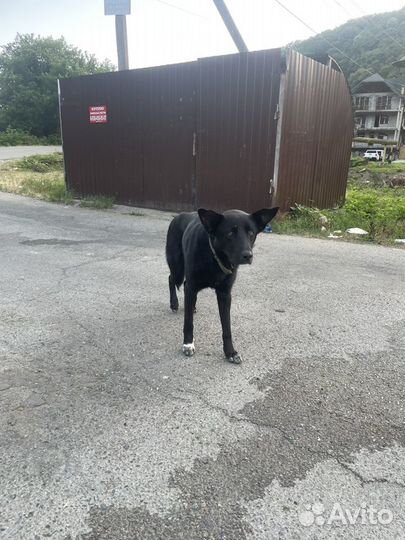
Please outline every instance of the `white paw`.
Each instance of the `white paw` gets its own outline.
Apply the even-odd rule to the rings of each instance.
[[[183,344],[182,350],[184,355],[189,356],[193,356],[195,352],[195,347],[194,342],[187,344]]]
[[[242,360],[242,358],[240,354],[236,352],[231,356],[226,358],[227,361],[231,363],[237,364],[241,364]]]

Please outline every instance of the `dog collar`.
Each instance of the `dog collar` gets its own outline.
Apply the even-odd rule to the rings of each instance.
[[[219,266],[222,272],[228,275],[230,275],[234,272],[233,271],[225,267],[223,263],[221,261],[216,253],[214,248],[212,244],[210,236],[209,237],[209,245],[215,260]]]

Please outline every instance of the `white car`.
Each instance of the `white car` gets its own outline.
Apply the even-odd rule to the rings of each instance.
[[[383,150],[370,150],[372,149],[368,150],[364,153],[364,158],[371,160],[379,161],[383,159]]]

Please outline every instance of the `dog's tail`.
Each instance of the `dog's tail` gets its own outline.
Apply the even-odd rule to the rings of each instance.
[[[179,226],[178,218],[174,218],[169,226],[166,242],[166,257],[168,265],[176,286],[179,290],[184,281],[184,259],[182,247],[183,227]]]

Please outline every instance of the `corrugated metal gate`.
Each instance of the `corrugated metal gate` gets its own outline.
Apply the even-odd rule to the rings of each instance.
[[[197,165],[197,205],[219,209],[232,208],[239,208],[251,211],[271,204],[270,183],[273,175],[277,121],[275,116],[278,100],[281,67],[279,50],[271,50],[200,60],[200,98]]]
[[[195,159],[192,154],[193,138],[196,128],[195,107],[196,63],[186,63],[178,65],[77,78],[61,81],[61,106],[66,175],[69,188],[81,195],[95,194],[114,195],[117,201],[164,209],[188,209],[192,207],[192,180],[195,175]],[[88,106],[107,106],[107,123],[89,124]]]
[[[323,208],[332,207],[344,202],[353,132],[353,121],[350,92],[343,74],[323,64],[291,51],[288,58],[286,74],[282,78],[281,85],[284,103],[281,112],[277,153],[278,166],[275,175],[275,188],[273,202],[285,208],[298,204]]]
[[[344,198],[352,135],[351,101],[343,74],[296,53],[290,53],[286,75],[280,49],[202,59],[195,62],[60,80],[60,101],[67,187],[82,195],[97,194],[114,195],[117,201],[141,206],[178,211],[204,206],[219,210],[237,208],[251,211],[271,204],[270,185],[276,189],[272,200],[285,209],[295,203],[332,206]],[[89,122],[88,106],[107,106],[107,123],[93,124]]]

